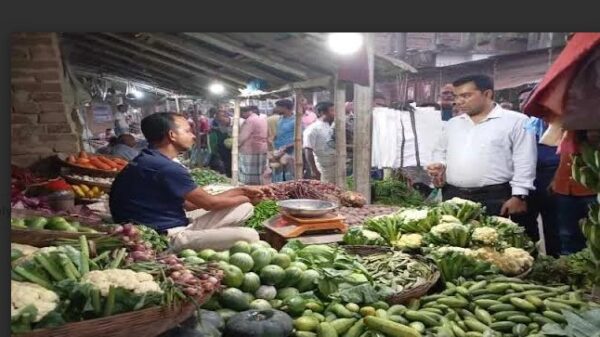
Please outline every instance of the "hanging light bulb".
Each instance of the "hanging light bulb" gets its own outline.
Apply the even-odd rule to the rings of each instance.
[[[225,92],[225,87],[220,83],[215,82],[209,86],[209,91],[214,94],[216,95],[220,95]]]
[[[363,44],[363,35],[360,33],[330,33],[328,37],[328,44],[331,50],[339,54],[346,55],[351,54],[359,50]]]

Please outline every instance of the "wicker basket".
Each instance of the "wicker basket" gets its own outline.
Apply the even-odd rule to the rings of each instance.
[[[355,255],[364,256],[381,253],[387,253],[392,251],[390,247],[373,245],[342,245],[341,247],[349,253]]]
[[[427,294],[427,293],[438,281],[440,277],[440,271],[435,271],[427,282],[416,287],[408,289],[398,293],[389,296],[384,300],[390,304],[403,304],[409,301],[414,298],[419,298]]]
[[[49,230],[18,229],[13,228],[11,230],[11,242],[16,243],[29,245],[37,247],[45,247],[53,245],[57,241],[61,239],[76,239],[83,235],[85,235],[88,239],[92,239],[108,235],[107,233],[72,232]]]
[[[531,273],[532,269],[533,268],[529,268],[529,269],[522,273],[518,275],[514,276],[515,278],[524,279]]]
[[[153,337],[158,335],[175,327],[187,319],[193,314],[195,307],[193,304],[187,304],[181,307],[172,309],[167,309],[160,307],[153,307],[141,310],[107,317],[66,324],[55,328],[43,329],[21,334],[12,334],[11,337],[65,337],[69,336],[78,337],[127,337],[136,336]]]
[[[67,161],[68,155],[63,153],[56,154],[56,156],[61,164],[62,165],[70,168],[73,172],[80,173],[84,175],[91,175],[101,177],[115,177],[120,171],[110,171],[92,168],[83,167],[75,164],[70,163]],[[110,157],[111,156],[105,156]]]
[[[111,184],[108,184],[96,182],[75,178],[66,174],[61,175],[68,183],[78,185],[82,184],[86,185],[90,187],[96,186],[97,187],[105,192],[110,192],[111,186]]]

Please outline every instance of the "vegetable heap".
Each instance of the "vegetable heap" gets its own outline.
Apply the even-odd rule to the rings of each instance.
[[[279,213],[279,209],[276,202],[271,200],[264,200],[254,206],[254,210],[253,214],[246,222],[245,226],[259,230],[263,229],[265,221],[278,214]]]
[[[196,184],[200,186],[204,186],[214,184],[225,184],[230,182],[230,179],[223,175],[215,171],[205,168],[193,168],[190,172],[192,178]]]
[[[266,199],[276,200],[299,199],[314,199],[334,201],[341,205],[351,207],[363,207],[366,203],[366,198],[357,192],[343,191],[334,184],[315,180],[303,179],[277,183],[259,187],[263,193]]]
[[[67,160],[70,164],[81,167],[94,169],[108,171],[121,171],[128,163],[127,161],[121,158],[113,157],[110,158],[106,156],[94,154],[90,154],[82,151],[77,155],[72,154],[68,156]]]
[[[376,180],[372,182],[373,190],[373,200],[374,202],[386,205],[411,206],[420,206],[424,204],[424,199],[421,194],[404,181],[392,178],[389,178],[381,180]]]
[[[51,217],[33,216],[35,217],[21,218],[11,218],[11,228],[16,229],[44,230],[48,230],[72,232],[93,233],[97,233],[99,232],[90,227],[81,225],[78,221],[67,221],[64,217],[56,216]]]

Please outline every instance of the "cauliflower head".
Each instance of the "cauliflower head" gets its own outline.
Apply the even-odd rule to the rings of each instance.
[[[449,215],[442,215],[440,218],[440,223],[456,223],[461,224],[461,221],[457,218],[455,216]]]
[[[481,243],[485,245],[491,245],[495,244],[498,240],[499,236],[498,232],[493,228],[484,226],[485,227],[479,227],[474,229],[471,239],[476,242]]]
[[[443,246],[445,247],[440,247],[435,251],[440,254],[445,254],[455,252],[460,253],[466,256],[475,257],[477,256],[477,252],[474,251],[468,248],[457,247],[451,246]]]
[[[467,230],[467,227],[463,225],[459,222],[443,222],[431,228],[431,233],[437,236],[441,236],[444,234],[449,233],[455,230]]]
[[[469,200],[456,197],[453,198],[448,200],[443,203],[446,203],[458,205],[467,205],[475,207],[479,207],[480,205],[479,203]]]
[[[143,294],[149,292],[163,293],[158,283],[154,282],[152,275],[144,272],[137,272],[127,269],[107,269],[105,270],[95,270],[88,273],[83,276],[81,282],[91,284],[100,290],[101,296],[107,296],[109,292],[110,286],[123,288],[132,291],[136,294]]]
[[[59,302],[59,297],[56,293],[36,284],[27,282],[20,282],[12,280],[11,283],[11,317],[18,316],[25,307],[32,305],[37,308],[37,314],[33,321],[38,322],[57,307]]]
[[[512,247],[506,249],[501,253],[492,248],[487,247],[485,248],[481,248],[476,251],[479,258],[495,265],[506,275],[517,275],[527,270],[532,267],[534,259],[528,252],[522,249]]]
[[[423,239],[422,235],[418,234],[404,234],[406,235],[402,235],[397,243],[397,246],[402,248],[415,249],[421,247]]]
[[[28,245],[16,243],[11,243],[11,249],[19,250],[22,254],[23,252],[23,256],[27,256],[32,254],[39,250],[40,248]]]
[[[402,220],[409,221],[418,221],[427,218],[429,211],[426,209],[406,209],[397,213],[397,214]]]

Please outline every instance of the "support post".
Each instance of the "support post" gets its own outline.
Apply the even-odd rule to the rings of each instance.
[[[301,101],[303,97],[302,89],[294,89],[295,113],[295,129],[294,133],[295,137],[294,153],[295,157],[295,179],[303,179],[303,159],[302,134],[303,130],[302,126],[303,108]]]
[[[177,95],[175,98],[175,100],[176,112],[179,113],[181,112],[180,107],[179,99]]]
[[[240,99],[236,97],[234,105],[234,113],[232,131],[232,162],[231,160],[232,166],[232,180],[233,184],[237,184],[239,180],[238,167],[239,160],[238,151],[239,153],[238,145],[239,131],[240,109]]]
[[[373,33],[365,33],[365,46],[368,58],[369,86],[354,85],[354,109],[355,113],[353,162],[354,168],[354,176],[356,187],[356,191],[364,195],[369,204],[371,200],[370,172],[371,166],[371,143],[372,121],[372,105],[374,82],[374,50]]]
[[[336,76],[333,85],[333,90],[334,96],[333,101],[335,108],[336,115],[335,118],[335,143],[337,155],[336,160],[336,185],[342,189],[347,190],[346,181],[346,163],[347,159],[346,136],[346,120],[345,103],[346,95],[345,84],[338,81]]]

